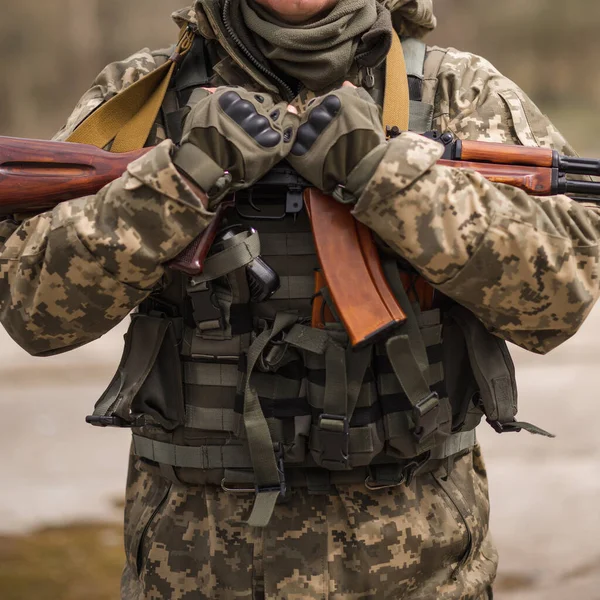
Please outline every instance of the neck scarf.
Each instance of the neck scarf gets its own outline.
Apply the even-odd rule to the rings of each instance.
[[[321,90],[343,80],[355,60],[360,66],[374,67],[381,63],[391,47],[392,27],[390,13],[376,0],[340,0],[329,13],[308,23],[295,25],[284,22],[252,0],[231,0],[228,4],[230,12],[230,20],[239,38],[256,59],[299,81],[311,90]]]

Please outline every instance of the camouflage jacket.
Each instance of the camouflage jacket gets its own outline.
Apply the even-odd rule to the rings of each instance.
[[[472,310],[492,332],[530,350],[542,353],[551,350],[576,332],[598,297],[600,213],[561,196],[539,199],[509,186],[492,184],[473,171],[436,166],[441,151],[437,144],[409,133],[390,144],[389,149],[355,209],[355,216],[376,232],[440,291]],[[94,340],[113,327],[149,294],[164,272],[163,264],[182,250],[211,219],[175,170],[170,159],[173,144],[167,139],[145,158],[131,165],[125,174],[96,195],[62,203],[53,210],[20,222],[8,219],[0,223],[0,320],[12,337],[33,355],[44,355],[65,351]],[[459,138],[552,147],[570,155],[572,151],[562,136],[522,91],[484,59],[458,50],[430,47],[426,67],[425,93],[435,100],[435,128],[454,132]],[[219,23],[214,0],[197,0],[195,7],[174,14],[177,24],[187,23],[217,44],[220,61],[215,64],[214,84],[238,84],[277,92],[232,46]],[[144,50],[104,68],[56,138],[63,139],[99,105],[164,62],[169,52]],[[430,1],[389,0],[396,27],[405,35],[421,36],[435,25]],[[435,77],[427,71],[439,64]]]
[[[259,531],[239,526],[253,499],[227,496],[217,485],[205,488],[176,485],[132,460],[128,483],[125,530],[128,564],[123,577],[123,598],[248,598],[254,585],[253,598],[423,598],[487,600],[498,562],[487,528],[488,510],[486,471],[477,448],[457,461],[450,477],[419,476],[409,485],[372,493],[361,484],[339,487],[335,495],[302,495],[298,490],[293,502],[280,504],[268,530]],[[356,207],[355,216],[368,225],[439,290],[469,308],[495,333],[535,352],[547,352],[576,332],[598,296],[600,213],[561,196],[539,199],[511,187],[491,184],[474,172],[437,166],[438,144],[408,133],[393,142]],[[0,222],[0,319],[13,338],[32,354],[45,355],[65,351],[98,338],[121,320],[161,282],[165,262],[181,251],[213,217],[200,205],[171,163],[172,142],[167,139],[97,195],[62,203],[52,211],[19,222],[11,219]],[[482,58],[455,49],[428,48],[424,94],[435,106],[435,127],[468,139],[553,147],[569,155],[573,150],[524,93]],[[195,7],[175,14],[178,25],[188,23],[216,46],[213,84],[240,85],[277,94],[277,90],[233,48],[221,28],[213,0],[198,0]],[[83,97],[56,139],[66,139],[71,131],[100,104],[166,61],[170,52],[144,50],[106,67]],[[389,0],[396,28],[404,35],[421,36],[435,25],[430,0]],[[302,92],[296,103],[301,107],[311,94]],[[348,76],[360,84],[359,72]],[[154,143],[165,137],[159,128]]]

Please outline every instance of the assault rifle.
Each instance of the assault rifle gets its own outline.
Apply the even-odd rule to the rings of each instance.
[[[272,173],[262,182],[288,185],[286,212],[299,212],[304,204],[308,210],[322,271],[336,309],[348,332],[353,346],[358,347],[371,342],[406,320],[383,274],[377,251],[370,230],[353,218],[349,208],[319,192],[288,169],[287,175]],[[122,174],[129,163],[148,152],[149,148],[122,154],[114,154],[83,144],[0,137],[0,216],[13,214],[30,215],[48,210],[63,201],[95,193]],[[600,202],[600,182],[567,179],[567,175],[585,175],[600,176],[600,160],[563,156],[551,149],[457,140],[451,133],[430,132],[424,135],[444,145],[444,154],[438,165],[475,170],[492,182],[511,185],[537,196],[566,194],[579,201]],[[232,203],[230,199],[219,207],[217,216],[200,236],[168,266],[191,275],[199,274],[217,232],[222,214]],[[390,138],[401,134],[396,127],[387,132]]]

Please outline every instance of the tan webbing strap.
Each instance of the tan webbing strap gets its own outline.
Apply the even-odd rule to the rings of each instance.
[[[176,66],[192,47],[194,32],[186,28],[182,32],[176,49],[166,63],[123,90],[100,107],[79,126],[67,140],[68,142],[89,144],[102,149],[113,140],[111,152],[120,153],[142,148],[147,140],[163,101]]]
[[[388,54],[386,62],[386,82],[383,109],[383,115],[382,119],[384,128],[396,126],[402,131],[407,131],[409,127],[409,119],[410,101],[407,72],[403,49],[397,32],[393,31],[391,48]]]

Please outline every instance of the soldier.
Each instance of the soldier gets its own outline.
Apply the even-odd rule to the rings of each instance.
[[[599,213],[564,196],[534,198],[513,187],[490,183],[473,171],[436,166],[444,148],[439,143],[410,132],[386,141],[378,110],[384,99],[386,56],[398,32],[403,39],[411,93],[411,130],[441,130],[465,139],[550,147],[573,154],[564,139],[524,93],[482,58],[456,50],[425,46],[420,39],[436,25],[430,0],[308,0],[198,0],[193,7],[174,14],[176,23],[195,33],[193,48],[179,66],[146,145],[157,146],[97,195],[62,203],[52,211],[21,221],[0,222],[0,316],[9,334],[32,355],[45,356],[71,350],[103,335],[135,309],[119,371],[96,407],[97,421],[133,428],[125,517],[126,562],[121,591],[123,599],[280,598],[447,600],[490,598],[498,561],[488,529],[487,478],[474,430],[483,416],[499,431],[540,430],[516,420],[514,370],[504,340],[541,354],[550,351],[575,333],[598,298]],[[233,235],[221,243],[203,277],[191,279],[164,267],[206,227],[226,194],[253,185],[284,158],[316,187],[353,206],[353,215],[377,234],[386,275],[410,319],[398,334],[357,353],[348,352],[345,334],[335,322],[320,331],[310,327],[313,271],[318,265],[305,212],[273,221],[230,214]],[[103,104],[165,63],[172,51],[143,51],[104,69],[56,138],[64,141]],[[279,275],[282,287],[268,300],[253,303],[246,268],[259,254]]]

